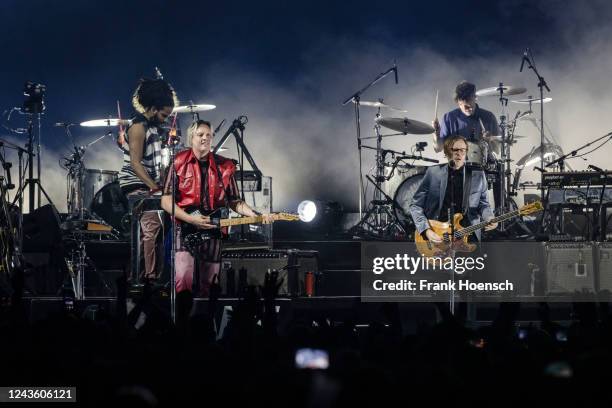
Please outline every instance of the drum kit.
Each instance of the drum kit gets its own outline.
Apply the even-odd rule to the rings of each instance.
[[[383,239],[406,239],[414,230],[414,225],[409,212],[409,207],[418,188],[424,177],[428,166],[414,162],[423,162],[438,163],[436,159],[422,156],[426,143],[420,139],[416,140],[411,154],[385,149],[381,146],[384,138],[397,135],[410,136],[429,135],[435,132],[434,126],[406,117],[386,117],[381,114],[383,109],[393,114],[397,112],[408,113],[408,111],[384,103],[382,99],[378,101],[362,101],[356,98],[351,101],[363,107],[376,108],[373,136],[360,137],[360,141],[374,139],[378,142],[375,147],[360,145],[360,148],[375,150],[376,169],[374,177],[365,176],[373,184],[374,193],[365,213],[353,229],[354,234]],[[536,165],[540,161],[541,151],[540,145],[515,163],[511,157],[512,147],[527,136],[515,134],[517,123],[531,117],[533,105],[550,102],[553,98],[529,98],[509,101],[508,97],[526,93],[526,88],[510,86],[501,83],[497,86],[478,90],[477,97],[498,97],[501,107],[499,118],[500,135],[488,136],[477,141],[469,140],[466,166],[484,171],[490,186],[497,185],[498,194],[495,198],[495,210],[499,213],[507,212],[515,209],[516,205],[512,197],[516,196],[521,172],[528,167]],[[553,143],[546,143],[544,147],[544,158],[550,162],[563,154],[561,148]],[[522,113],[518,111],[512,120],[508,120],[508,102],[519,105],[528,105],[528,110]],[[389,134],[381,134],[381,128],[397,132]],[[507,223],[498,227],[502,232],[511,225]],[[514,163],[515,173],[511,171],[511,163]],[[436,96],[436,117],[437,115],[437,94]],[[390,154],[392,161],[386,160]]]

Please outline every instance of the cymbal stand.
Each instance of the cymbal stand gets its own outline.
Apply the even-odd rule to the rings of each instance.
[[[354,106],[356,129],[356,135],[359,164],[359,199],[358,201],[359,217],[362,218],[362,208],[364,197],[364,189],[362,163],[362,150],[360,126],[360,111],[359,111],[361,96],[368,89],[392,72],[397,72],[397,68],[395,64],[395,65],[384,72],[379,74],[375,79],[346,99],[342,103],[342,107],[353,101]],[[396,76],[396,84],[397,82],[397,74]]]
[[[369,146],[360,146],[372,149],[376,151],[376,169],[374,181],[368,177],[368,180],[372,182],[375,188],[372,201],[370,201],[368,210],[353,228],[357,230],[364,230],[364,225],[376,235],[382,235],[384,231],[388,228],[389,224],[387,216],[383,221],[383,213],[392,218],[393,216],[389,208],[389,202],[386,200],[382,200],[381,190],[381,186],[385,179],[384,172],[385,162],[385,158],[388,151],[382,149],[382,136],[380,132],[380,125],[375,121],[374,129],[376,136],[376,149]],[[380,118],[380,108],[375,117]]]
[[[500,214],[507,212],[507,203],[508,197],[505,197],[509,191],[510,182],[509,178],[510,168],[510,163],[509,146],[507,138],[507,132],[506,113],[508,98],[504,96],[504,85],[500,81],[498,90],[499,92],[499,99],[501,107],[500,121],[499,125],[501,133],[501,141],[500,145],[501,149],[501,157],[502,165],[499,171],[499,186],[500,184],[499,201],[498,206]],[[505,223],[502,221],[499,226],[499,231],[504,232],[506,229]]]

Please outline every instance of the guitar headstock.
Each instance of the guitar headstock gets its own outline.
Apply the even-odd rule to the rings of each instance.
[[[300,220],[299,216],[296,214],[281,212],[279,213],[272,214],[272,215],[275,221],[296,221]]]
[[[538,212],[543,210],[543,207],[541,201],[535,201],[535,202],[527,204],[520,208],[519,211],[520,215],[527,215]]]

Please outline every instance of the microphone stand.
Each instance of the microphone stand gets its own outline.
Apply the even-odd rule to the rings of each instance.
[[[170,300],[171,318],[173,323],[176,324],[176,271],[175,258],[177,234],[177,223],[175,218],[176,196],[176,168],[174,167],[176,148],[178,142],[178,138],[176,143],[170,143],[170,162],[172,197],[171,217],[172,227],[172,235],[170,267]]]
[[[351,102],[354,102],[355,119],[356,127],[357,147],[359,156],[359,198],[358,202],[359,214],[359,218],[362,219],[362,209],[364,197],[363,175],[362,166],[362,151],[360,127],[360,109],[359,111],[361,95],[371,87],[392,72],[396,72],[397,68],[395,65],[386,71],[378,75],[375,79],[346,99],[342,102],[342,106],[344,106]]]
[[[259,169],[249,151],[244,143],[244,132],[246,123],[248,123],[248,118],[245,116],[240,116],[232,122],[232,124],[221,139],[215,146],[212,153],[215,154],[221,148],[230,135],[234,136],[237,145],[240,151],[239,155],[240,159],[240,182],[241,198],[245,203],[244,182],[244,158],[245,156],[254,173],[257,180],[257,184],[261,186],[262,180],[262,173]],[[245,240],[245,226],[241,225],[240,241]]]
[[[568,153],[561,156],[555,160],[549,163],[545,166],[542,166],[542,168],[547,167],[551,167],[559,163],[562,167],[562,163],[569,157],[577,156],[575,155],[582,150],[603,139],[608,138],[612,139],[612,131],[591,141]]]
[[[528,68],[532,70],[538,79],[538,85],[540,96],[540,137],[541,141],[540,148],[540,160],[541,168],[544,168],[544,146],[545,142],[544,127],[544,105],[543,101],[544,97],[544,87],[548,92],[552,92],[549,87],[544,78],[540,75],[535,66],[535,62],[533,60],[533,55],[529,58],[528,54],[531,54],[531,50],[527,49],[529,50],[523,55],[523,59],[521,67],[521,72],[523,67],[523,63],[527,61]],[[544,175],[545,174],[541,173],[541,191],[540,191],[542,199],[544,198],[544,182],[543,184]]]
[[[451,200],[449,208],[447,210],[448,221],[451,229],[449,250],[450,248],[450,255],[453,266],[451,274],[452,276],[452,283],[450,292],[449,305],[450,312],[453,316],[455,313],[455,307],[454,288],[455,278],[454,261],[455,257],[454,244],[454,235],[455,231],[453,219],[455,212],[456,207],[455,202],[454,192],[455,176],[453,172],[454,168],[454,163],[452,168],[449,163],[448,171],[450,172],[450,185],[446,187],[450,189],[451,194],[450,196]],[[464,176],[465,174],[465,163],[464,165]]]

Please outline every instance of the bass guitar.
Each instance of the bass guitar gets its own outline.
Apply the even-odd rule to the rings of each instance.
[[[415,242],[418,252],[425,257],[447,257],[451,249],[457,252],[471,252],[476,249],[476,245],[467,242],[470,234],[485,227],[490,224],[505,221],[520,216],[532,214],[544,210],[541,201],[537,201],[526,205],[516,210],[501,215],[490,220],[466,227],[460,225],[464,214],[458,213],[453,216],[452,229],[450,222],[443,222],[435,220],[428,220],[431,229],[437,234],[442,237],[442,243],[433,243],[426,238],[424,233],[422,234],[415,233]]]

